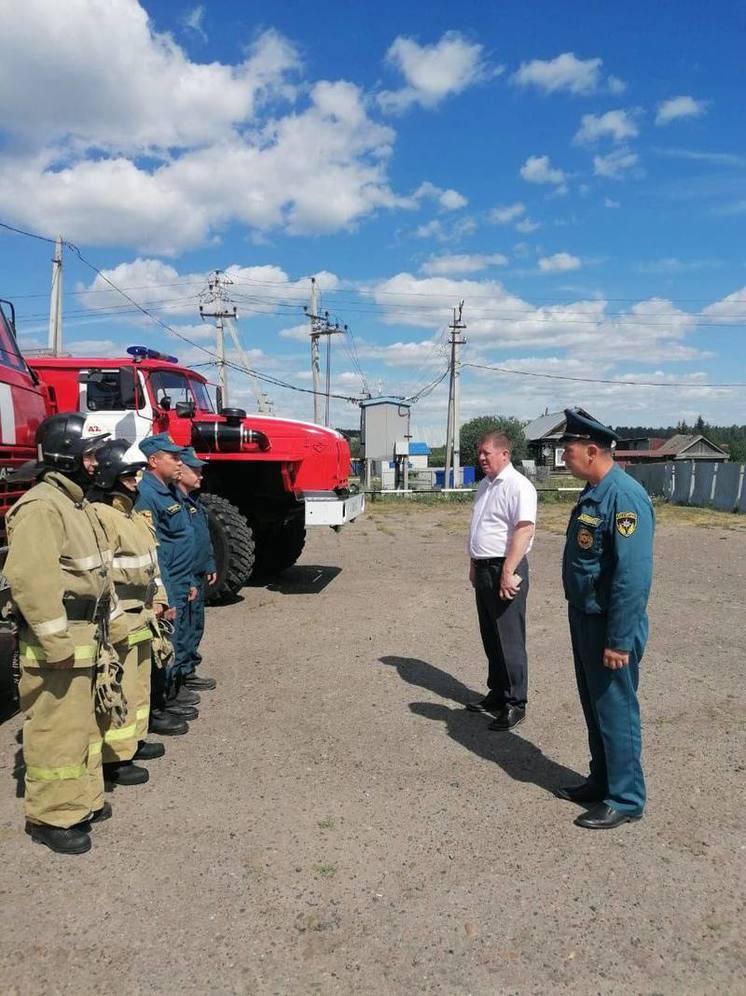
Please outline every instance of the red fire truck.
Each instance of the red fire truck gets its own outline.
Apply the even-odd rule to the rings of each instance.
[[[215,413],[205,377],[179,364],[177,359],[142,346],[131,346],[123,358],[33,358],[30,366],[48,391],[57,410],[85,413],[87,433],[107,432],[130,441],[132,458],[142,459],[137,444],[151,433],[168,432],[177,444],[191,445],[207,463],[203,498],[208,509],[218,564],[218,580],[209,593],[211,601],[236,593],[252,575],[266,577],[294,565],[304,547],[306,527],[317,525],[339,527],[354,520],[364,509],[364,495],[349,490],[350,454],[346,440],[337,431],[309,423],[263,415],[248,415],[240,408],[224,408]]]

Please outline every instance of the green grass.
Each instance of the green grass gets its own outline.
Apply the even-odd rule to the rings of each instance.
[[[336,865],[332,864],[321,863],[313,866],[312,869],[317,876],[321,878],[331,878],[335,876],[337,870]]]
[[[324,830],[331,829],[335,829],[336,823],[334,819],[330,817],[326,817],[318,822],[318,827]]]

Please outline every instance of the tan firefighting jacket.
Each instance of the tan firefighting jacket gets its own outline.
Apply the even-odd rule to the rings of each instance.
[[[110,622],[111,642],[117,644],[126,640],[131,644],[137,641],[138,635],[150,639],[151,631],[146,627],[153,615],[152,604],[168,605],[158,566],[157,545],[154,534],[145,517],[133,509],[133,502],[124,496],[114,495],[111,504],[96,501],[91,506],[101,521],[113,556],[113,582],[120,612],[114,611]],[[148,608],[145,604],[146,599],[152,603]]]
[[[105,533],[81,489],[63,474],[48,471],[42,481],[29,490],[7,514],[9,550],[4,569],[18,617],[20,657],[23,663],[30,665],[74,659],[73,667],[92,667],[97,661],[97,627],[93,620],[100,598],[110,599],[116,611],[111,576],[111,553]]]

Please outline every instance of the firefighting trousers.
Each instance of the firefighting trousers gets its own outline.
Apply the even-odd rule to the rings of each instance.
[[[25,814],[30,822],[64,828],[68,828],[84,820],[104,805],[104,792],[100,735],[94,707],[94,667],[59,670],[23,665],[19,686],[20,702],[25,715],[23,730],[23,750],[25,766]]]
[[[104,764],[131,760],[136,752],[139,739],[144,739],[147,728],[149,709],[150,644],[152,635],[149,627],[143,627],[129,634],[128,639],[114,646],[123,669],[122,688],[127,707],[127,711],[123,725],[116,727],[112,725],[108,714],[99,715],[98,719],[103,743],[102,755]],[[140,674],[147,669],[147,699],[142,702],[144,680]]]

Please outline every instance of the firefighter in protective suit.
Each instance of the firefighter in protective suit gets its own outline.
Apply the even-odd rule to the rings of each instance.
[[[20,699],[25,718],[23,731],[26,831],[35,840],[60,853],[82,853],[90,849],[90,824],[111,817],[111,806],[105,802],[100,739],[95,712],[99,678],[112,659],[106,631],[113,598],[110,569],[111,555],[101,524],[83,495],[96,464],[96,452],[109,433],[85,438],[83,415],[58,413],[43,420],[36,433],[39,481],[17,502],[7,515],[9,550],[4,570],[10,586],[19,631]]]
[[[123,786],[148,782],[148,769],[133,764],[133,760],[150,760],[163,756],[165,749],[161,743],[146,743],[150,706],[151,649],[154,620],[168,611],[168,602],[159,572],[155,537],[145,517],[133,510],[137,495],[137,474],[147,466],[144,462],[130,462],[125,458],[130,445],[125,439],[106,442],[97,453],[98,463],[88,497],[105,531],[113,557],[112,575],[118,607],[110,622],[110,637],[123,669],[122,686],[127,703],[127,713],[120,727],[114,726],[107,715],[99,716],[103,742],[102,756],[106,780]]]

